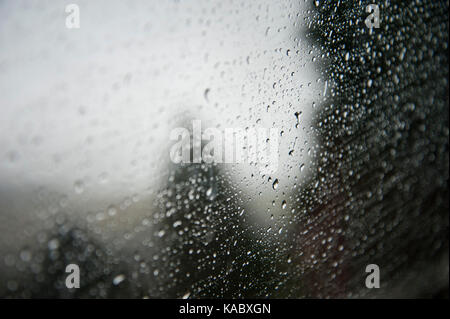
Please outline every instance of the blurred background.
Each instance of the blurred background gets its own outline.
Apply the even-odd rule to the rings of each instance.
[[[379,29],[365,26],[367,1],[201,1],[87,1],[65,2],[26,0],[2,0],[0,6],[0,296],[4,298],[443,298],[448,298],[449,149],[448,62],[448,1],[376,1],[380,14]],[[191,128],[192,120],[202,120],[202,128],[278,128],[279,164],[275,174],[260,175],[258,163],[228,164],[173,164],[170,159],[170,131],[176,127]],[[67,264],[80,265],[80,289],[68,289],[65,285]],[[367,264],[378,264],[381,275],[379,290],[365,287]],[[79,28],[68,28],[66,6],[72,3],[79,9]]]

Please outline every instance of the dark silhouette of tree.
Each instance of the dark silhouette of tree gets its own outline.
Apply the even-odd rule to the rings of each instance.
[[[448,280],[444,279],[448,260],[448,213],[449,209],[448,176],[448,16],[448,2],[425,1],[418,3],[399,1],[380,2],[381,26],[370,34],[364,23],[366,17],[365,6],[372,2],[322,2],[308,18],[312,28],[308,34],[310,44],[322,50],[326,59],[322,65],[321,74],[335,82],[328,100],[321,107],[314,124],[319,133],[321,148],[317,161],[320,165],[314,182],[294,194],[297,210],[306,212],[304,217],[297,219],[297,231],[291,232],[294,244],[291,253],[303,271],[290,279],[292,286],[287,286],[287,295],[320,297],[331,296],[337,297],[374,295],[391,296],[432,296],[434,292],[448,294]],[[370,291],[364,287],[365,266],[371,263],[380,265],[383,275],[383,289]],[[321,239],[331,235],[334,240],[328,249],[322,248]],[[318,263],[312,266],[310,254],[318,256]],[[298,281],[304,282],[309,288],[302,292]],[[304,230],[310,230],[307,236],[302,235]],[[318,186],[312,185],[317,181],[322,181]]]

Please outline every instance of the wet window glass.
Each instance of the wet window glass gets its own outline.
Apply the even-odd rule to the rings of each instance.
[[[8,0],[0,2],[0,297],[13,298],[283,298],[448,297],[448,240],[449,208],[448,1],[347,1],[299,0],[129,1],[77,0],[72,2]]]

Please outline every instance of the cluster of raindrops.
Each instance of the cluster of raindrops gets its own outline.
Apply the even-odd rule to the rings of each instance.
[[[420,295],[421,283],[407,289],[400,280],[421,271],[437,284],[443,277],[429,275],[429,265],[439,269],[448,246],[448,56],[448,1],[385,1],[379,4],[383,15],[380,28],[371,30],[364,25],[366,1],[282,1],[200,2],[194,5],[179,1],[161,5],[156,2],[114,3],[93,38],[83,33],[75,42],[65,30],[53,32],[57,50],[41,46],[30,61],[34,68],[61,69],[68,79],[53,78],[36,87],[24,83],[27,94],[46,89],[50,93],[27,100],[6,92],[7,101],[18,109],[4,111],[11,123],[5,123],[0,176],[11,182],[0,191],[0,248],[0,297],[136,297],[140,298],[351,297],[378,296],[364,288],[364,266],[371,263],[383,264],[383,279],[393,292],[380,292],[380,296]],[[240,127],[246,135],[258,128],[275,129],[277,134],[263,138],[262,148],[265,152],[276,142],[278,154],[277,171],[260,173],[270,165],[260,153],[247,163],[172,163],[169,158],[169,130],[197,118],[217,129]],[[81,270],[81,289],[68,290],[65,285],[67,264],[77,264]],[[21,28],[15,28],[15,19],[5,21],[5,32],[29,39],[21,30],[31,30],[35,17]],[[23,62],[19,53],[15,62],[0,53],[0,69],[5,72]],[[34,16],[39,8],[32,4],[15,4],[11,10],[15,17],[21,9]],[[122,12],[132,15],[133,24],[122,18],[121,32],[107,18],[118,18]],[[253,136],[245,136],[242,151],[247,155],[260,150],[251,143]],[[0,89],[10,90],[6,80],[0,75]],[[43,14],[51,17],[57,10],[49,7]],[[63,66],[76,64],[70,72]],[[53,30],[51,25],[42,26],[45,31]]]

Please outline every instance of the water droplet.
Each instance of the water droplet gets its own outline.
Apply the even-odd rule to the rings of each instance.
[[[117,211],[116,207],[114,205],[110,205],[107,210],[109,216],[113,216],[116,215]]]
[[[55,249],[59,248],[59,246],[60,244],[58,239],[53,239],[48,242],[48,248],[51,250],[57,250]]]
[[[278,179],[275,179],[272,185],[272,187],[275,191],[276,190],[279,184],[279,183]]]
[[[182,299],[188,299],[191,293],[190,292],[186,292],[182,297]]]
[[[157,234],[157,236],[161,238],[162,237],[165,235],[165,231],[164,230],[160,230]]]
[[[174,229],[175,228],[182,225],[182,222],[178,220],[179,221],[175,221],[173,224]]]
[[[83,181],[79,180],[75,181],[74,185],[74,189],[77,194],[80,194],[84,192],[84,185]]]
[[[209,103],[209,97],[210,89],[208,88],[206,89],[205,89],[204,93],[204,97],[207,103],[208,101]]]
[[[24,262],[28,262],[30,261],[32,256],[30,251],[28,250],[24,250],[20,252],[20,257]]]
[[[121,274],[117,276],[113,279],[113,285],[117,285],[116,286],[118,285],[125,280],[125,276],[122,274]]]

